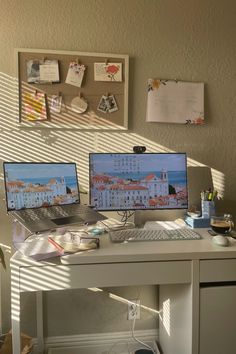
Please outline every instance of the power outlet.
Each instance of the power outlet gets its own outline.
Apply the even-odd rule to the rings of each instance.
[[[130,300],[128,303],[128,320],[140,319],[140,300]]]

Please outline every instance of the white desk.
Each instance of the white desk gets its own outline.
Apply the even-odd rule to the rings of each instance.
[[[200,283],[227,282],[236,281],[236,240],[231,239],[231,247],[222,247],[212,244],[211,238],[205,230],[197,229],[203,236],[203,240],[178,241],[141,242],[120,244],[112,244],[109,240],[107,235],[102,235],[100,249],[49,260],[41,262],[37,262],[21,256],[18,251],[12,258],[11,263],[12,277],[11,282],[13,354],[20,354],[20,292],[39,292],[37,299],[37,317],[39,350],[43,352],[43,327],[42,306],[40,292],[44,291],[94,287],[159,284],[159,310],[164,311],[163,307],[167,300],[178,305],[171,307],[171,336],[162,321],[159,325],[159,335],[160,343],[165,354],[206,354],[204,350],[200,353],[199,349],[201,341],[199,337],[200,309]]]

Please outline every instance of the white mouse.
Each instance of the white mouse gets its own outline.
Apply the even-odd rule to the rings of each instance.
[[[219,246],[225,246],[223,247],[229,246],[229,242],[228,238],[222,235],[215,235],[217,236],[213,236],[212,241],[215,244]]]

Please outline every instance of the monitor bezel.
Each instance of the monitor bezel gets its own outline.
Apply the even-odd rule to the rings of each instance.
[[[97,208],[96,207],[92,205],[91,190],[92,183],[91,182],[92,177],[91,174],[91,159],[92,155],[109,155],[113,154],[122,155],[134,155],[137,153],[127,152],[110,152],[100,153],[96,152],[94,153],[89,153],[89,205],[95,210],[99,212],[116,212],[137,211],[141,211],[150,210],[154,211],[177,210],[187,210],[189,205],[189,195],[188,188],[187,157],[187,153],[185,152],[145,152],[141,154],[144,155],[184,155],[185,159],[186,173],[185,172],[186,182],[187,206],[176,208],[178,207],[170,208],[167,207],[163,208],[126,208],[122,209],[118,208],[107,209]]]
[[[75,162],[41,162],[17,161],[4,161],[3,164],[4,185],[5,190],[6,208],[6,209],[8,213],[12,212],[16,212],[24,210],[30,210],[28,209],[34,210],[44,208],[49,208],[54,207],[59,205],[42,206],[30,208],[12,209],[9,208],[8,203],[8,199],[6,181],[6,170],[5,165],[10,164],[32,164],[39,165],[37,164],[54,165],[73,165],[75,168],[76,179],[77,183],[78,191],[78,201],[73,203],[62,204],[59,206],[74,205],[80,204],[80,192],[78,175],[77,171],[77,167]]]

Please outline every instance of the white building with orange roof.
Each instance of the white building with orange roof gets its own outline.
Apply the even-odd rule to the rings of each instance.
[[[7,193],[8,205],[10,209],[14,209],[17,207],[15,206],[20,206],[24,205],[24,197],[22,192],[25,186],[24,182],[22,181],[17,181],[19,180],[15,181],[12,181],[6,182]]]
[[[54,204],[53,202],[56,198],[66,196],[67,193],[65,179],[61,178],[59,182],[57,179],[51,179],[47,184],[43,185],[34,184],[30,183],[25,183],[22,181],[15,181],[7,182],[6,185],[8,194],[8,204],[11,209],[15,209],[30,208],[39,207],[43,205],[48,206]]]
[[[66,195],[66,185],[65,178],[63,177],[61,177],[59,182],[57,179],[51,179],[47,185],[50,189],[52,189],[54,196]]]
[[[165,197],[169,196],[169,190],[168,173],[164,169],[161,173],[160,177],[158,177],[153,173],[149,174],[140,180],[135,182],[117,177],[101,175],[97,175],[93,177],[92,186],[95,192],[92,194],[96,195],[93,201],[93,205],[98,208],[103,208],[104,210],[112,208],[123,209],[134,209],[139,206],[150,207],[149,200],[159,197]]]
[[[129,208],[131,209],[138,205],[146,205],[148,200],[148,189],[143,186],[135,184],[127,184],[121,183],[123,184],[112,184],[109,186],[101,186],[96,189],[96,195],[97,197],[94,203],[96,207],[104,207],[104,209],[114,208],[118,206],[120,209],[125,208]]]
[[[39,207],[43,205],[50,205],[53,199],[53,190],[46,186],[31,186],[29,187],[24,189],[23,193],[24,203],[23,205],[27,208],[35,207]]]
[[[143,206],[147,205],[148,200],[149,196],[148,188],[139,184],[130,184],[128,185],[124,185],[123,190],[123,196],[125,203],[126,207],[132,207]]]
[[[149,192],[149,197],[151,198],[155,198],[161,196],[167,196],[169,193],[169,187],[168,176],[168,172],[163,170],[162,172],[161,170],[161,174],[160,178],[158,177],[154,174],[150,174],[148,175],[140,181],[140,184],[148,188]]]

